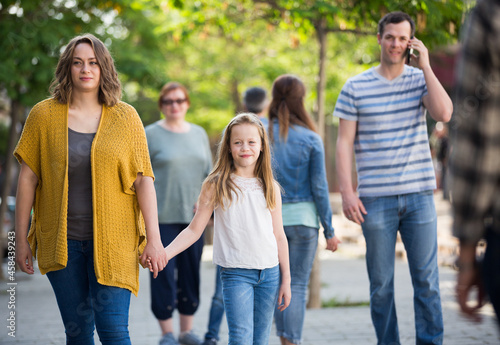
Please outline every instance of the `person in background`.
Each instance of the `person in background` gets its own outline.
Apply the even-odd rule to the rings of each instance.
[[[216,345],[219,340],[219,334],[220,328],[224,315],[224,305],[222,291],[222,282],[220,277],[221,271],[221,267],[216,264],[215,283],[215,288],[214,293],[211,300],[211,304],[209,313],[209,317],[208,328],[204,338],[202,345]]]
[[[456,111],[451,140],[452,151],[450,159],[450,165],[452,176],[452,203],[454,214],[453,234],[460,240],[460,249],[458,261],[459,272],[457,277],[456,294],[461,310],[475,320],[479,320],[478,310],[483,306],[485,292],[494,307],[498,322],[500,318],[500,154],[500,60],[500,2],[492,0],[477,1],[464,28],[462,52],[456,71],[457,79],[455,102]],[[477,259],[476,247],[481,238],[486,239],[487,245],[482,264]],[[471,290],[479,288],[477,305],[473,306],[467,304]]]
[[[402,12],[390,12],[379,21],[377,38],[381,49],[381,59],[380,64],[348,80],[344,86],[337,100],[334,115],[340,118],[336,151],[336,165],[344,213],[347,218],[361,226],[366,242],[366,261],[370,283],[370,306],[372,320],[379,344],[400,344],[394,296],[394,279],[395,247],[398,229],[405,247],[414,290],[414,307],[417,344],[443,344],[443,324],[437,258],[437,219],[433,194],[436,184],[426,124],[426,110],[435,121],[449,122],[454,107],[450,98],[436,77],[430,65],[428,51],[423,42],[414,36],[415,25],[410,16]],[[352,163],[353,149],[355,154],[358,180],[358,196],[353,189],[352,176]],[[411,57],[418,69],[404,64],[410,49],[417,51]]]
[[[224,314],[224,307],[222,295],[222,284],[220,278],[220,267],[216,265],[215,286],[215,290],[212,298],[210,310],[208,327],[203,344],[204,345],[216,345],[219,339],[219,332]],[[266,90],[260,87],[250,87],[244,93],[243,98],[244,106],[247,111],[256,114],[263,122],[265,119],[265,112],[267,108],[267,94]]]
[[[251,87],[246,89],[243,96],[243,100],[244,106],[247,112],[255,113],[261,120],[264,119],[268,104],[267,98],[267,94],[266,90],[260,87]]]
[[[225,129],[219,147],[215,167],[203,184],[199,199],[199,207],[192,222],[165,250],[170,260],[199,239],[214,212],[214,249],[213,262],[221,267],[221,275],[224,305],[226,310],[229,332],[229,345],[265,345],[269,343],[269,337],[275,305],[282,311],[288,307],[291,297],[288,249],[281,216],[281,198],[279,186],[273,178],[269,145],[267,135],[262,123],[254,113],[242,113],[233,118]]]
[[[156,176],[155,185],[158,202],[158,217],[162,242],[165,247],[191,222],[196,208],[197,198],[204,180],[212,166],[212,158],[208,136],[202,127],[186,121],[185,117],[190,105],[188,90],[181,84],[176,82],[168,82],[161,90],[158,102],[159,107],[165,118],[146,127],[146,133],[153,170]],[[199,238],[190,248],[169,262],[164,271],[160,273],[157,279],[151,279],[151,306],[153,313],[159,322],[162,333],[160,345],[180,344],[189,345],[197,345],[202,343],[192,330],[194,315],[199,305],[200,265],[203,248],[203,238]],[[174,336],[174,329],[172,316],[176,308],[180,313],[180,333],[177,340]]]
[[[291,285],[293,298],[289,307],[285,311],[275,310],[276,329],[282,344],[300,344],[306,308],[307,288],[318,244],[320,221],[323,227],[328,249],[334,252],[340,242],[334,233],[325,164],[324,142],[316,132],[315,126],[304,105],[305,87],[300,79],[292,75],[282,75],[274,81],[268,117],[269,121],[268,127],[273,156],[274,169],[277,181],[283,189],[283,222],[288,244],[290,259]]]
[[[222,296],[222,284],[220,278],[220,267],[216,265],[215,282],[215,289],[212,297],[209,317],[208,328],[204,340],[203,345],[216,345],[219,339],[219,332],[224,314],[224,306]],[[262,120],[264,116],[267,105],[267,94],[266,90],[260,87],[251,87],[246,89],[243,95],[244,108],[248,112],[256,114]]]
[[[21,165],[16,198],[16,260],[22,272],[34,274],[33,255],[37,257],[40,272],[47,275],[54,291],[65,329],[67,344],[94,344],[94,326],[102,344],[130,344],[128,325],[131,292],[137,295],[139,287],[139,262],[145,264],[146,257],[155,278],[168,262],[162,247],[157,220],[157,209],[152,170],[142,121],[133,107],[120,101],[121,87],[112,57],[103,42],[89,33],[74,38],[68,43],[60,57],[52,86],[52,97],[35,105],[29,115],[14,154]],[[32,209],[33,213],[29,234],[28,226]]]

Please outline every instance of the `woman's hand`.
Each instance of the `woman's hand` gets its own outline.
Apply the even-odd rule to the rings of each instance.
[[[326,249],[331,251],[334,252],[338,249],[338,245],[342,242],[335,236],[331,237],[333,238],[326,239],[327,244]]]
[[[23,160],[18,180],[16,199],[15,225],[16,243],[16,262],[22,271],[29,274],[33,274],[34,273],[32,252],[27,238],[32,208],[35,200],[35,191],[38,184],[38,177],[28,165]]]
[[[17,241],[16,246],[16,262],[22,271],[28,274],[34,274],[33,262],[33,258],[31,249],[27,240],[20,240],[22,241]]]
[[[158,277],[158,272],[162,271],[167,264],[168,260],[165,250],[160,240],[148,240],[148,241],[144,249],[143,253],[140,257],[140,261],[141,265],[145,268],[149,268],[152,273],[154,278]]]

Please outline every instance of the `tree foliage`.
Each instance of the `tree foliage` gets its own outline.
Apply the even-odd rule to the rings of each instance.
[[[312,97],[317,96],[318,46],[316,39],[318,26],[322,25],[333,37],[329,36],[328,61],[326,87],[327,103],[338,91],[338,84],[343,83],[346,64],[355,67],[373,63],[378,53],[373,42],[377,21],[386,12],[401,8],[417,20],[417,35],[430,47],[454,41],[463,16],[462,1],[409,0],[403,1],[378,0],[372,1],[286,0],[208,0],[204,1],[182,0],[159,1],[133,0],[47,0],[41,1],[1,0],[0,5],[0,31],[6,34],[0,42],[0,88],[6,89],[10,98],[28,106],[48,96],[48,89],[61,48],[71,37],[84,32],[92,32],[105,41],[114,56],[124,88],[124,99],[136,105],[146,124],[160,117],[156,104],[156,99],[159,89],[166,81],[175,79],[185,83],[194,94],[192,119],[199,120],[214,131],[220,130],[220,125],[210,126],[214,118],[221,117],[225,119],[240,108],[237,95],[247,86],[262,84],[270,89],[273,78],[284,73],[296,73],[305,80]],[[310,102],[310,109],[314,109],[314,102]]]

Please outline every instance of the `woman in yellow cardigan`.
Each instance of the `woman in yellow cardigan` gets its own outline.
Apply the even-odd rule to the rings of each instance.
[[[60,57],[52,87],[52,97],[35,105],[29,115],[14,154],[21,164],[16,201],[16,259],[22,271],[33,275],[33,255],[37,258],[40,272],[47,275],[55,294],[66,332],[67,344],[93,344],[94,324],[103,344],[130,344],[128,329],[128,317],[131,292],[137,295],[139,284],[139,263],[144,264],[145,259],[151,257],[155,275],[164,268],[167,262],[159,234],[155,190],[145,134],[141,120],[133,107],[120,101],[121,89],[112,57],[104,44],[93,35],[87,34],[71,40]],[[32,207],[33,215],[29,233],[28,228]]]

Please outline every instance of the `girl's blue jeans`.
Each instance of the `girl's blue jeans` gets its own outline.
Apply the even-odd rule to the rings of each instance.
[[[46,273],[54,291],[65,329],[67,345],[94,345],[94,327],[96,328],[102,345],[130,345],[128,326],[130,298],[131,292],[127,289],[99,284],[95,276],[93,254],[93,241],[84,241],[68,240],[68,259],[67,266],[63,269]]]
[[[277,302],[277,297],[280,284],[280,277],[279,264],[275,267],[261,270],[256,269],[224,268],[221,269],[221,275],[224,303],[229,331],[229,345],[268,345],[275,306]]]
[[[370,283],[370,304],[372,320],[378,340],[378,344],[400,344],[394,294],[394,278],[395,248],[398,229],[406,251],[414,293],[414,308],[416,335],[416,344],[443,344],[443,324],[439,285],[439,280],[437,260],[437,218],[432,191],[423,192],[383,197],[360,197],[367,211],[362,228],[367,247],[366,261]]]
[[[294,344],[299,344],[301,343],[304,320],[306,310],[307,294],[308,285],[314,259],[318,244],[318,239],[319,229],[300,225],[295,226],[285,226],[284,229],[288,240],[291,281],[291,287],[292,297],[290,305],[283,311],[275,310],[275,320],[277,335],[285,338]]]

